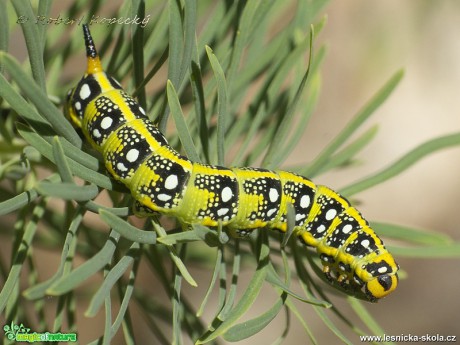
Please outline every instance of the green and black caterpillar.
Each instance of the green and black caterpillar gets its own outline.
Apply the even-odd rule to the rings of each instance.
[[[129,188],[135,201],[135,213],[142,216],[158,212],[176,217],[183,225],[198,223],[206,226],[215,227],[221,224],[238,236],[242,236],[257,228],[269,228],[287,232],[287,205],[292,203],[295,215],[295,226],[293,231],[305,244],[316,248],[323,265],[323,270],[329,280],[335,279],[342,285],[363,288],[370,301],[376,301],[396,289],[398,282],[397,272],[399,268],[392,256],[361,214],[342,196],[327,187],[315,184],[308,179],[291,172],[249,168],[229,168],[192,162],[172,149],[163,135],[149,119],[139,104],[123,90],[119,83],[104,72],[88,27],[84,24],[83,29],[87,55],[87,72],[75,88],[69,92],[66,107],[66,115],[76,127],[81,129],[89,143],[102,154],[105,165],[110,174]]]

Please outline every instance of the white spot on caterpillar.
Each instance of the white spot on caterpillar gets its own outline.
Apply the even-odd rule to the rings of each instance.
[[[307,216],[304,214],[296,214],[296,218],[295,216],[296,221],[299,221],[305,218]]]
[[[117,169],[122,172],[126,172],[128,170],[124,164],[122,163],[118,163],[117,165]]]
[[[364,240],[363,241],[362,239],[361,244],[364,248],[368,248],[369,244],[370,246],[370,241],[367,239]]]
[[[170,195],[164,194],[159,194],[157,197],[158,200],[163,201],[167,201],[171,199],[172,197]]]
[[[74,104],[76,110],[81,110],[81,103],[80,102],[76,102],[75,105]]]
[[[87,98],[91,95],[91,91],[89,86],[87,85],[89,84],[83,84],[80,90],[79,95],[82,100],[86,99]]]
[[[267,216],[270,217],[275,213],[278,211],[276,210],[278,209],[274,208],[267,211]]]
[[[326,227],[322,224],[317,227],[317,232],[320,233],[324,232],[326,229]]]
[[[178,180],[177,175],[170,175],[166,178],[165,183],[165,188],[171,190],[176,188],[178,184]]]
[[[222,192],[221,193],[221,199],[223,202],[227,202],[232,199],[233,194],[231,188],[227,186],[228,187],[223,188]]]
[[[139,151],[138,150],[133,148],[134,149],[129,150],[126,156],[127,160],[132,163],[133,162],[134,162],[138,159],[139,155]]]
[[[279,197],[279,193],[278,192],[275,188],[271,188],[269,192],[269,198],[272,203],[276,202],[277,201]]]
[[[380,267],[378,270],[379,273],[386,273],[387,271],[387,267],[383,266],[384,267]]]
[[[310,204],[310,199],[309,195],[303,195],[300,200],[300,206],[303,208],[308,208]]]
[[[101,137],[101,133],[100,132],[97,128],[93,130],[93,137],[98,138],[99,138]]]
[[[326,220],[332,220],[337,214],[337,210],[333,209],[331,209],[327,211],[325,216]]]
[[[145,110],[141,107],[139,105],[139,110],[144,116],[145,114]]]
[[[103,129],[107,129],[111,126],[113,122],[112,118],[111,118],[107,116],[108,117],[104,117],[101,122],[101,128]]]
[[[351,224],[348,224],[344,226],[342,230],[342,231],[344,234],[348,234],[353,228]]]
[[[221,208],[223,209],[219,209],[217,212],[218,215],[221,216],[222,216],[228,213],[229,209],[227,208]]]

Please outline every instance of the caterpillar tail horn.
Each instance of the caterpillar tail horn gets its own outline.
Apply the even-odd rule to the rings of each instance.
[[[87,67],[86,74],[92,74],[104,71],[101,63],[94,43],[88,25],[84,23],[83,28],[84,38],[85,42],[87,59],[88,59],[87,63]]]

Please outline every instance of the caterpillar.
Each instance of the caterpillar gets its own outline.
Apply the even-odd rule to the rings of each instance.
[[[331,281],[335,278],[339,284],[347,288],[363,289],[368,300],[374,302],[395,290],[398,284],[397,272],[399,267],[378,236],[358,211],[342,196],[328,187],[315,184],[307,178],[291,172],[244,167],[240,168],[230,168],[193,162],[172,149],[163,135],[148,117],[140,105],[122,89],[121,85],[104,71],[87,25],[83,25],[83,30],[87,59],[86,73],[74,89],[69,91],[65,106],[65,115],[76,128],[81,129],[85,138],[102,155],[106,168],[112,177],[128,187],[134,199],[134,211],[136,215],[143,216],[160,213],[176,217],[182,225],[198,223],[208,227],[225,226],[236,236],[244,236],[258,228],[268,228],[287,232],[287,204],[293,205],[295,216],[294,234],[308,246],[315,247],[319,255],[325,275]]]

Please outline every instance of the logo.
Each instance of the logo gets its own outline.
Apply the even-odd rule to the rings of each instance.
[[[28,343],[37,342],[77,342],[77,337],[76,333],[60,333],[62,332],[54,333],[47,332],[41,333],[36,332],[30,333],[30,328],[25,327],[22,323],[18,325],[11,321],[11,324],[7,324],[3,326],[6,338],[11,341],[24,342],[30,342]]]

